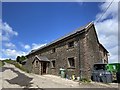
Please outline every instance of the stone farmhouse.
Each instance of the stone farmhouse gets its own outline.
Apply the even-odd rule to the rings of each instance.
[[[70,77],[74,74],[77,77],[87,78],[90,79],[91,75],[91,71],[93,67],[93,64],[98,63],[108,63],[108,52],[100,42],[99,42],[94,24],[93,22],[92,22],[80,28],[50,43],[42,47],[35,50],[33,50],[27,55],[27,59],[24,65],[25,68],[29,70],[29,72],[30,72],[41,75],[46,74],[59,75],[60,69],[61,68],[65,69],[66,70],[66,74],[69,78]]]

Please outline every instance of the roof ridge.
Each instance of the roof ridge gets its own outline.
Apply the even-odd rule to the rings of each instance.
[[[82,26],[79,28],[75,30],[74,30],[71,32],[63,36],[62,37],[55,40],[49,43],[44,46],[37,49],[31,51],[28,55],[37,51],[50,45],[55,43],[68,37],[76,33],[88,28],[89,27],[94,24],[92,20],[91,22],[90,22],[87,24],[83,26]]]

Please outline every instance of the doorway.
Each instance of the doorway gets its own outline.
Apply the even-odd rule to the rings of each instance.
[[[47,63],[46,62],[42,62],[41,66],[42,64],[42,74],[46,74]]]

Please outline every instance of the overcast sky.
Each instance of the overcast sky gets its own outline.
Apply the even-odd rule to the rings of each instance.
[[[0,20],[0,30],[2,30],[2,55],[1,59],[10,58],[14,59],[19,55],[25,55],[31,51],[33,49],[43,46],[52,41],[57,39],[74,30],[92,21],[96,21],[103,13],[110,3],[111,2],[102,2],[104,3],[98,2],[86,2],[76,3],[78,2],[72,3],[43,3],[39,2],[35,3],[24,3],[26,2],[20,3],[10,3],[4,2],[2,5],[2,20]],[[100,20],[99,22],[94,22],[96,23],[95,25],[99,40],[105,47],[110,53],[109,60],[109,62],[118,62],[118,11],[118,3],[116,2],[117,3],[114,2]]]

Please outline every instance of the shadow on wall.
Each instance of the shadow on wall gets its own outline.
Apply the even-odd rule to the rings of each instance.
[[[14,78],[9,80],[7,79],[5,80],[11,84],[16,84],[21,86],[22,87],[26,87],[24,88],[31,87],[32,82],[31,84],[30,81],[32,81],[33,78],[31,78],[20,72],[15,70],[16,69],[5,67],[3,67],[2,70],[3,73],[4,71],[9,69],[18,75],[18,76]]]

